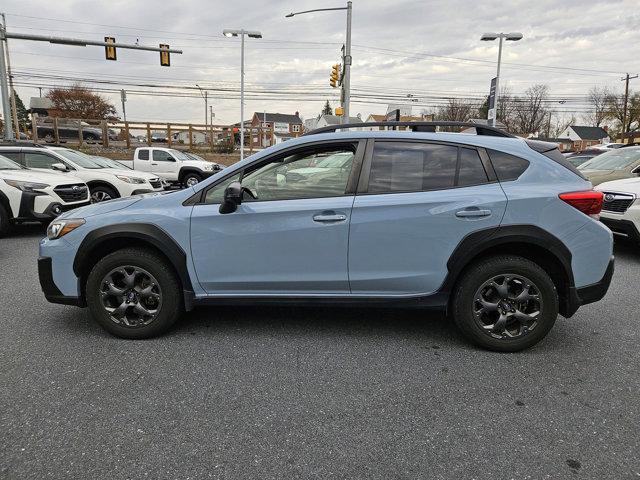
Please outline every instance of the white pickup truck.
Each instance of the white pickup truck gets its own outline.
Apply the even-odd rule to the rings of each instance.
[[[176,149],[157,147],[138,147],[135,152],[133,161],[119,161],[122,163],[129,166],[135,170],[149,172],[171,183],[180,184],[184,186],[192,186],[204,179],[218,172],[222,167],[215,163],[209,162],[203,159],[199,160],[191,154],[187,154]]]

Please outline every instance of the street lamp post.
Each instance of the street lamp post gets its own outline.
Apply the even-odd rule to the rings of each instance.
[[[499,86],[501,62],[502,48],[503,40],[512,41],[518,41],[523,38],[523,34],[518,32],[514,32],[512,33],[484,33],[481,38],[481,41],[491,41],[499,39],[499,44],[497,68],[495,87],[494,102],[495,113],[491,121],[491,126],[496,126],[499,96]]]
[[[240,94],[241,98],[240,105],[241,103],[240,114],[240,153],[241,161],[244,157],[244,47],[245,35],[251,38],[262,38],[261,32],[257,31],[248,31],[243,29],[235,30],[225,29],[222,34],[227,37],[241,37],[241,90]]]
[[[343,95],[343,112],[342,123],[349,123],[350,87],[350,71],[352,62],[351,49],[351,35],[352,13],[352,2],[348,1],[346,7],[324,8],[290,13],[285,16],[286,18],[290,18],[296,15],[322,11],[326,11],[347,10],[347,15],[346,38],[344,57],[344,72],[342,81]]]
[[[199,91],[205,102],[205,132],[207,131],[208,125],[208,92],[206,91],[205,90],[203,94],[203,89],[197,84],[196,83],[196,87],[198,87]]]

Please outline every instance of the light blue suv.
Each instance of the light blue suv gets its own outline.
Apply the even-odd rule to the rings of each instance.
[[[559,313],[568,318],[582,305],[602,299],[613,275],[612,233],[597,220],[603,197],[551,144],[527,141],[490,127],[448,122],[393,123],[407,130],[382,131],[389,124],[377,123],[328,127],[262,151],[185,190],[113,200],[68,212],[53,221],[40,245],[39,276],[46,298],[52,302],[88,307],[92,315],[109,333],[126,338],[145,338],[166,332],[184,311],[196,306],[238,302],[358,303],[438,308],[448,312],[464,335],[484,348],[514,352],[539,342],[552,327]],[[435,131],[463,127],[463,133]]]

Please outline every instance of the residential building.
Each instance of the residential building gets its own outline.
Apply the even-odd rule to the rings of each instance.
[[[297,111],[295,114],[289,114],[262,112],[255,112],[252,117],[250,124],[251,129],[250,133],[245,131],[245,135],[250,137],[250,145],[254,148],[261,148],[268,147],[299,136],[303,134],[303,123]]]
[[[399,122],[419,122],[434,121],[434,115],[430,114],[423,114],[421,115],[401,115]],[[365,121],[365,123],[376,122],[383,122],[387,121],[387,116],[383,114],[370,114]],[[387,127],[362,127],[362,130],[368,131],[383,130]],[[404,130],[406,127],[399,127],[400,130]]]
[[[610,143],[610,138],[606,128],[599,127],[570,125],[557,137],[570,139],[574,150],[578,151],[583,150],[593,145],[605,143]]]
[[[337,125],[342,123],[342,116],[324,114],[319,117],[305,120],[304,125],[305,132],[307,132],[315,129],[332,125]],[[348,123],[353,124],[362,123],[362,119],[359,117],[350,117]],[[360,130],[359,128],[355,128],[351,130]]]

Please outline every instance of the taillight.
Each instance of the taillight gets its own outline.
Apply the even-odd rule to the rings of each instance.
[[[597,219],[599,218],[599,215],[603,205],[603,192],[591,190],[589,191],[584,191],[563,193],[559,195],[560,199],[577,209],[585,214]]]

